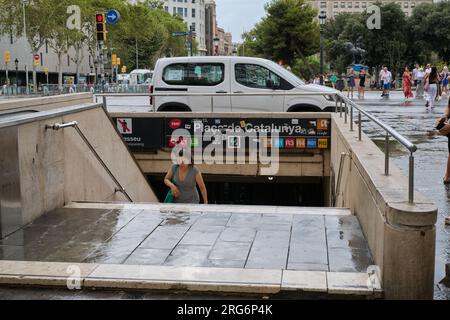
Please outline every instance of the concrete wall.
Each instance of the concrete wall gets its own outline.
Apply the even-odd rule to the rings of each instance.
[[[104,110],[99,104],[91,108],[79,108],[70,112],[57,112],[69,108],[53,110],[55,116],[49,115],[43,119],[39,118],[35,121],[28,120],[10,127],[2,127],[0,122],[0,136],[7,134],[9,139],[1,139],[1,143],[13,144],[18,150],[16,158],[11,158],[12,163],[18,161],[20,185],[20,202],[21,225],[27,224],[44,213],[63,206],[72,201],[127,201],[123,195],[115,192],[116,186],[112,180],[73,128],[68,128],[57,131],[45,129],[45,125],[50,124],[78,121],[79,127],[117,179],[135,202],[157,202],[157,199],[144,176]],[[17,130],[17,138],[13,135],[7,133],[12,128]],[[1,214],[6,212],[8,204],[2,203]],[[0,185],[0,190],[6,186]],[[5,224],[2,229],[7,230]]]
[[[437,212],[436,206],[416,191],[415,196],[415,201],[413,205],[408,204],[408,178],[403,175],[397,167],[391,165],[390,176],[384,176],[384,153],[363,133],[362,141],[358,141],[358,131],[350,132],[348,127],[338,115],[332,115],[332,133],[331,166],[334,173],[338,175],[341,152],[345,152],[349,154],[345,159],[341,186],[337,202],[338,206],[351,208],[352,212],[358,217],[370,247],[375,262],[380,268],[381,276],[386,299],[433,299],[433,285],[435,250],[435,227]]]
[[[78,105],[93,102],[93,95],[90,93],[77,93],[73,94],[68,94],[56,96],[46,97],[33,98],[15,99],[0,101],[0,115],[7,113],[11,113],[20,111],[31,110],[42,111],[68,106]]]

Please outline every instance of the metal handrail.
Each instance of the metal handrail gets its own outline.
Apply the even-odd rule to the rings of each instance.
[[[343,167],[346,155],[347,156],[349,156],[349,154],[345,152],[342,152],[341,155],[340,159],[339,168],[338,177],[336,185],[335,194],[334,205],[336,205],[336,201],[339,196],[340,192],[339,193],[342,177]]]
[[[283,92],[261,93],[245,93],[241,92],[231,93],[199,93],[177,92],[165,92],[163,93],[144,93],[128,94],[116,93],[96,94],[95,97],[102,97],[105,108],[107,104],[106,98],[109,96],[114,96],[118,97],[123,96],[146,96],[155,98],[158,97],[184,97],[188,96],[207,97],[211,97],[211,112],[214,112],[214,97],[239,96],[323,96],[334,97],[335,108],[335,112],[339,112],[342,119],[344,110],[345,116],[344,122],[347,124],[348,113],[350,112],[350,131],[353,131],[354,119],[354,109],[358,110],[358,140],[362,141],[362,114],[385,131],[385,175],[389,175],[389,160],[390,156],[389,143],[391,136],[409,150],[410,154],[409,161],[409,174],[408,197],[409,203],[414,203],[414,153],[418,147],[390,126],[366,111],[360,106],[340,92],[335,93],[325,92]],[[155,101],[151,105],[153,108],[153,112],[156,112]]]
[[[131,198],[126,191],[119,182],[102,159],[89,141],[86,137],[82,132],[78,126],[78,121],[72,121],[72,122],[60,124],[56,123],[52,125],[46,125],[45,128],[46,129],[58,130],[66,128],[73,127],[85,143],[108,174],[115,183],[117,188],[115,190],[116,192],[120,192],[126,197],[128,201],[133,202]]]

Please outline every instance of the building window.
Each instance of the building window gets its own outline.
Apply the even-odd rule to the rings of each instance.
[[[192,31],[196,31],[196,23],[194,23],[196,22],[192,23],[191,27],[192,29]]]
[[[187,17],[188,15],[188,9],[186,8],[184,8],[184,16]]]
[[[415,8],[415,2],[411,2],[411,8]]]
[[[168,12],[169,12],[169,7],[167,6],[165,6],[165,11]]]
[[[320,3],[320,8],[326,8],[327,7],[327,3],[323,1],[321,2]]]
[[[334,8],[338,8],[338,2],[334,2],[333,6]]]
[[[355,6],[353,7],[358,8],[360,7],[360,3],[359,2],[355,2]]]
[[[178,8],[177,13],[180,17],[183,17],[183,8]]]
[[[341,8],[345,8],[345,2],[341,2],[340,6]]]
[[[173,15],[176,15],[177,9],[176,7],[173,7]]]
[[[347,8],[352,8],[352,2],[348,2],[347,4]]]
[[[196,9],[193,8],[192,11],[192,18],[195,18],[196,16]]]
[[[362,2],[361,5],[362,8],[366,8],[367,6],[366,2]]]
[[[409,3],[408,2],[404,2],[404,8],[408,8],[409,7]]]

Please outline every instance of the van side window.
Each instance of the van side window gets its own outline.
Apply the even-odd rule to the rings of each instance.
[[[267,80],[271,80],[275,87],[281,87],[281,79],[280,77],[263,66],[251,64],[236,64],[235,69],[236,81],[242,85],[253,88],[266,89],[271,89],[267,85]]]
[[[214,86],[224,82],[224,64],[216,63],[195,63],[185,64],[181,63],[179,64],[172,64],[166,67],[163,72],[163,81],[170,85],[179,85],[202,86]]]

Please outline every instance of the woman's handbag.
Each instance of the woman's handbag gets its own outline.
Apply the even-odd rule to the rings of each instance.
[[[172,203],[174,202],[174,198],[171,188],[168,192],[164,201],[164,203]],[[178,166],[176,166],[175,169],[172,179],[172,184],[173,182],[178,169]]]

